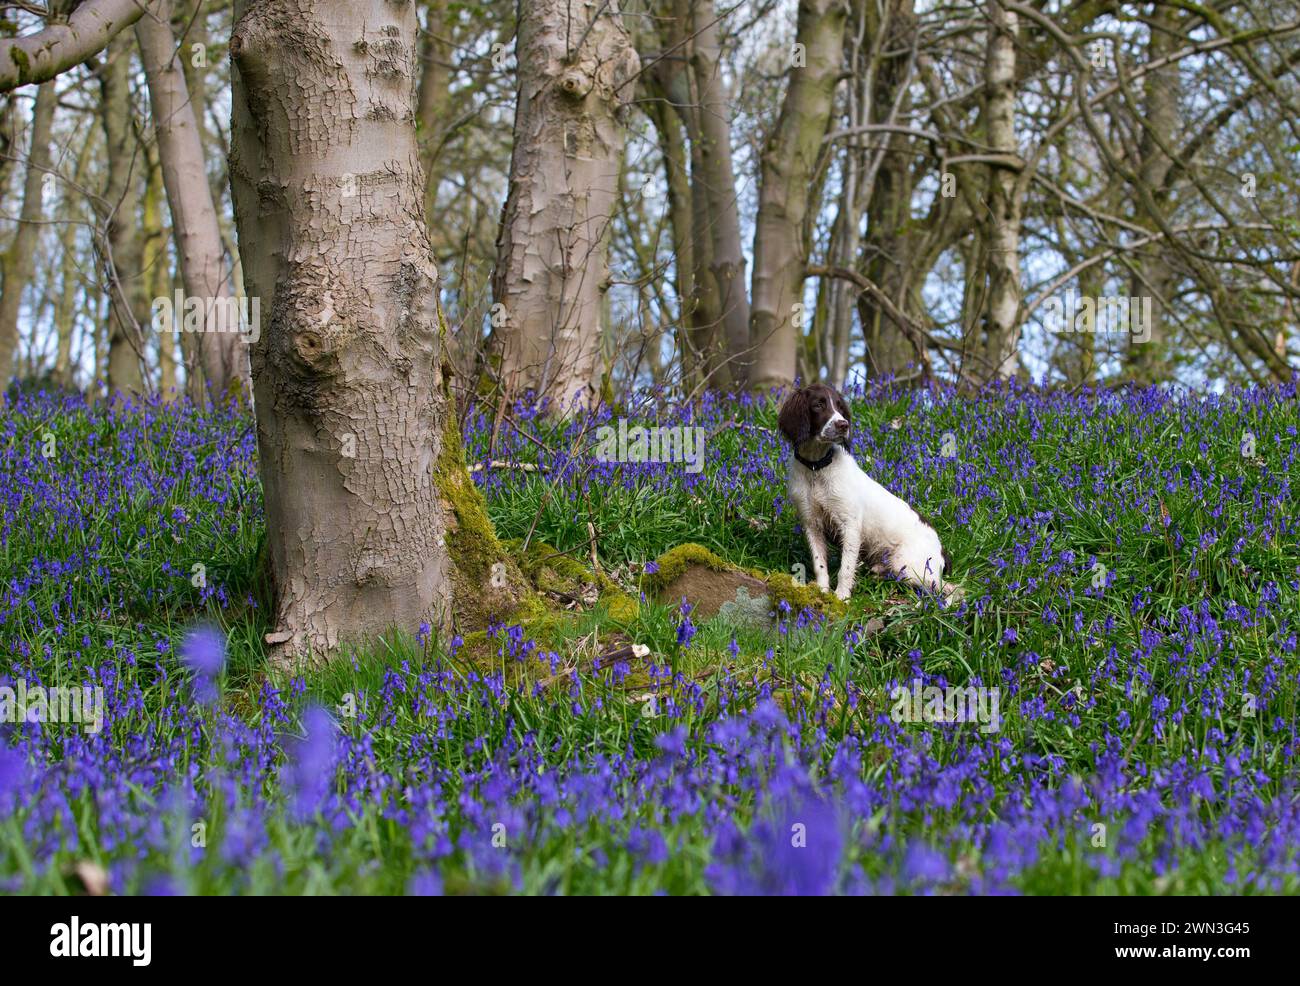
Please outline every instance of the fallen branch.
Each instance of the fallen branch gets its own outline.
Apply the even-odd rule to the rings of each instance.
[[[534,463],[513,463],[502,460],[493,459],[486,463],[477,463],[469,467],[467,471],[472,474],[488,469],[509,469],[527,472],[536,472],[540,468]]]

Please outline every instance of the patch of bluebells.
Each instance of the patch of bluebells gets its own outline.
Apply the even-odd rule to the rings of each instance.
[[[889,416],[863,421],[853,451],[885,484],[959,528],[991,515],[1007,534],[982,558],[967,555],[970,595],[955,619],[994,618],[997,680],[1007,721],[1001,733],[894,721],[882,691],[850,674],[803,680],[779,674],[773,652],[745,670],[720,669],[707,683],[649,664],[656,716],[625,715],[627,666],[587,669],[504,624],[488,636],[521,676],[457,663],[458,638],[423,665],[400,662],[358,695],[354,718],[309,701],[304,678],[278,688],[256,676],[232,692],[222,622],[237,623],[251,601],[216,577],[195,586],[190,566],[261,523],[252,430],[238,413],[151,402],[90,406],[71,396],[20,395],[0,420],[0,552],[21,562],[0,585],[0,685],[74,683],[104,688],[102,732],[34,722],[0,723],[0,892],[61,885],[70,862],[91,854],[106,865],[114,892],[276,889],[317,860],[345,890],[386,862],[390,889],[422,895],[470,889],[561,890],[560,871],[576,886],[599,887],[615,853],[626,857],[626,879],[654,881],[695,865],[695,889],[724,893],[1012,892],[1066,852],[1099,881],[1135,868],[1163,879],[1209,845],[1221,856],[1225,891],[1298,889],[1297,613],[1295,386],[1195,399],[1155,391],[1044,393],[1012,387],[972,396],[858,390],[850,395],[863,409],[889,401]],[[787,543],[795,531],[781,494],[783,458],[768,404],[741,402],[740,441],[696,476],[662,464],[597,464],[574,451],[543,460],[542,478],[577,496],[615,485],[734,504],[738,531],[755,515],[774,519]],[[967,684],[955,661],[938,670],[922,647],[896,649],[890,686]],[[661,421],[718,428],[738,406],[711,394],[687,409],[661,405]],[[494,457],[536,456],[534,409],[520,403]],[[1135,583],[1122,558],[1164,552],[1176,574],[1162,587]],[[1070,531],[1118,516],[1142,519],[1115,531],[1110,550],[1074,545]],[[548,448],[579,448],[586,430],[613,418],[607,409],[566,423]],[[1256,432],[1261,460],[1245,479],[1227,447],[1245,427]],[[211,622],[161,637],[146,614],[173,609]],[[472,411],[464,435],[471,458],[484,452],[493,421]],[[1060,454],[1066,438],[1132,452],[1084,459]],[[1231,570],[1251,592],[1223,599],[1202,578]],[[786,610],[778,614],[783,640],[822,620]],[[968,454],[943,460],[940,437],[958,422]],[[870,654],[876,636],[850,627],[842,641],[852,656]],[[491,503],[512,479],[502,470],[476,473]],[[699,646],[687,605],[676,626],[678,647]],[[1055,656],[1065,635],[1082,648],[1066,668]],[[61,435],[54,460],[40,455],[43,430]],[[1062,748],[1080,730],[1092,737],[1082,755]]]

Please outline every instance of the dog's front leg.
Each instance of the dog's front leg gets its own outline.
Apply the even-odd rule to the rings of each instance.
[[[804,525],[807,539],[812,559],[816,584],[824,592],[830,592],[829,573],[825,532],[821,525],[815,521],[806,521]]]
[[[855,579],[861,543],[861,531],[852,526],[846,526],[842,539],[841,561],[839,575],[835,595],[842,600],[847,600],[851,594]]]

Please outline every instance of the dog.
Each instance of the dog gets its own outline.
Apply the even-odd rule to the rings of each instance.
[[[795,451],[789,473],[789,495],[797,510],[808,542],[818,588],[830,592],[827,552],[827,536],[837,536],[841,546],[841,560],[835,596],[846,601],[852,592],[859,560],[864,556],[874,574],[892,572],[911,585],[938,593],[946,603],[960,599],[961,590],[943,580],[951,562],[933,525],[908,504],[864,473],[850,453],[851,413],[842,395],[831,386],[816,384],[795,391],[782,403],[777,426]]]

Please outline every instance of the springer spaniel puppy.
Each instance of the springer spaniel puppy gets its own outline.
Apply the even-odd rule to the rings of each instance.
[[[960,590],[942,579],[951,564],[934,528],[914,509],[864,473],[849,453],[850,411],[842,395],[829,386],[818,384],[797,390],[786,399],[779,414],[778,426],[795,451],[789,474],[789,495],[797,509],[808,541],[818,587],[829,592],[827,534],[837,535],[841,548],[841,562],[835,595],[846,601],[853,587],[860,555],[863,551],[873,573],[893,572],[908,583],[941,593],[947,601],[960,599]]]

